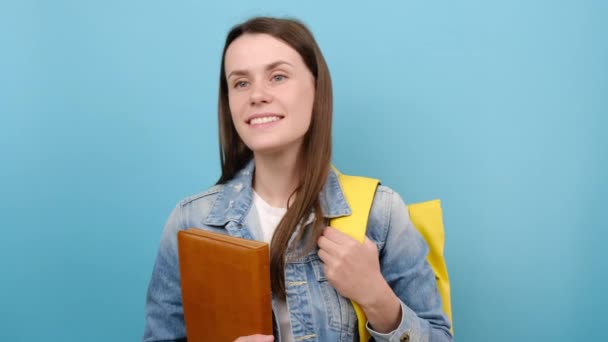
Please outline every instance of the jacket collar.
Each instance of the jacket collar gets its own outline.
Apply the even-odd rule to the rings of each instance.
[[[204,222],[206,225],[220,226],[224,226],[230,221],[242,224],[250,209],[252,204],[253,195],[252,182],[253,172],[255,168],[254,160],[252,160],[221,188],[211,209]],[[324,218],[333,218],[351,215],[351,210],[345,198],[336,173],[331,167],[328,176],[320,194],[320,204]]]

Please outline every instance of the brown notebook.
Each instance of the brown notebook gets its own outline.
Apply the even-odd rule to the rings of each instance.
[[[188,342],[233,342],[237,337],[257,334],[272,335],[272,317],[269,254],[268,244],[262,242],[238,238],[193,228],[178,232],[178,247],[184,315]]]

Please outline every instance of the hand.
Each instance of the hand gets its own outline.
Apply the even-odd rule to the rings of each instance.
[[[318,254],[323,263],[325,275],[332,286],[343,296],[353,300],[363,306],[368,306],[375,302],[382,292],[386,290],[387,285],[380,271],[377,246],[366,237],[363,244],[329,225],[317,241],[319,248]]]
[[[233,342],[273,342],[274,340],[274,336],[272,335],[267,335],[255,334],[257,335],[253,335],[240,337]]]

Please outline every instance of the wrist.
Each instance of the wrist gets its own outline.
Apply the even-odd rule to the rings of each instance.
[[[359,305],[364,312],[371,328],[379,333],[388,333],[397,329],[401,321],[401,301],[395,294],[385,280],[383,285],[378,291],[371,296],[369,301]]]
[[[394,303],[399,303],[399,299],[394,293],[386,281],[381,277],[378,281],[376,286],[373,286],[371,290],[368,294],[359,304],[365,312],[375,312],[384,311],[384,309],[390,306],[394,306]]]

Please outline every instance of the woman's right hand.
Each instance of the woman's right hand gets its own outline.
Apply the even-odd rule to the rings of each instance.
[[[240,337],[236,340],[233,342],[273,342],[274,340],[274,336],[272,335],[267,335],[255,334],[257,335],[253,335]]]

